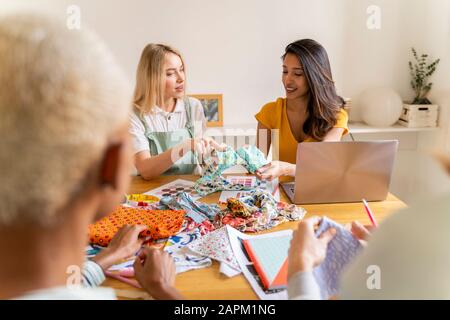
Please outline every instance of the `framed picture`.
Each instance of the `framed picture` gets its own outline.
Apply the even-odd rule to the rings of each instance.
[[[198,99],[202,104],[207,122],[207,127],[219,127],[223,126],[223,111],[222,98],[222,94],[205,94],[201,95],[188,95],[191,97]]]

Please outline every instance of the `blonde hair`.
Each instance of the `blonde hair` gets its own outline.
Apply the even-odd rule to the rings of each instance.
[[[53,223],[61,212],[98,179],[100,162],[110,136],[122,126],[126,125],[130,110],[131,92],[125,77],[110,53],[94,35],[84,30],[69,31],[64,22],[36,15],[17,15],[0,18],[0,137],[1,141],[0,158],[1,181],[0,186],[0,226],[27,222],[45,226]]]
[[[164,104],[165,84],[165,72],[164,67],[165,61],[165,57],[170,53],[177,55],[181,60],[184,67],[184,61],[180,53],[175,49],[169,46],[162,44],[148,44],[143,51],[138,66],[136,76],[136,85],[134,93],[134,107],[142,113],[140,114],[147,114],[151,112],[155,106],[160,106]]]

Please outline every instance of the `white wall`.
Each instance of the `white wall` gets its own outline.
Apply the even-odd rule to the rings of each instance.
[[[210,0],[130,0],[126,2],[117,0],[2,0],[0,8],[30,7],[34,10],[51,11],[65,19],[68,4],[77,4],[81,8],[83,25],[90,25],[103,37],[115,53],[132,80],[142,48],[149,42],[163,42],[175,46],[184,54],[188,71],[188,89],[190,93],[224,93],[225,125],[254,124],[253,116],[263,104],[284,94],[280,80],[281,63],[280,58],[285,46],[293,40],[309,37],[316,39],[324,45],[329,54],[337,87],[342,95],[355,98],[366,88],[380,85],[392,87],[400,93],[405,100],[412,98],[412,92],[409,86],[409,72],[407,63],[410,58],[410,46],[442,58],[449,53],[449,1],[445,0],[231,0],[224,1]],[[369,30],[366,26],[368,15],[365,10],[371,5],[378,5],[381,10],[381,30]],[[449,67],[448,59],[444,59],[436,76],[436,90],[449,87],[448,75],[443,69]]]
[[[174,46],[180,50],[185,57],[188,73],[188,93],[224,93],[224,118],[226,125],[245,124],[254,123],[254,115],[264,103],[283,95],[281,81],[281,56],[286,45],[294,40],[306,37],[311,37],[321,42],[328,48],[337,78],[345,74],[339,70],[337,61],[342,60],[341,55],[343,32],[343,19],[346,7],[335,0],[317,1],[273,0],[229,0],[225,1],[191,0],[130,0],[124,4],[123,0],[59,0],[49,1],[36,0],[30,1],[34,8],[53,11],[64,18],[67,5],[78,4],[81,9],[83,21],[93,27],[106,41],[118,57],[131,79],[134,79],[135,69],[142,49],[148,42],[163,42]],[[13,7],[18,0],[6,0]]]
[[[428,150],[436,147],[450,151],[449,117],[450,99],[450,37],[449,32],[450,2],[446,0],[206,0],[23,0],[1,0],[0,11],[6,12],[19,7],[27,7],[33,10],[50,11],[65,19],[68,4],[80,5],[82,16],[82,26],[89,25],[99,33],[113,50],[132,81],[141,50],[148,42],[162,42],[175,46],[183,53],[187,64],[189,93],[222,93],[224,97],[224,125],[256,124],[253,117],[263,104],[283,95],[281,81],[281,57],[285,45],[294,40],[309,37],[317,40],[324,45],[328,52],[337,86],[341,95],[354,98],[364,89],[380,85],[391,87],[401,94],[404,100],[412,99],[412,91],[409,87],[409,72],[407,63],[411,58],[409,47],[413,46],[420,52],[424,51],[443,60],[434,78],[435,86],[431,97],[442,106],[441,123],[443,129],[436,133],[400,137],[402,150],[399,154],[392,190],[408,202],[421,195],[445,191],[449,181],[427,155]],[[381,7],[381,30],[369,30],[366,26],[368,15],[365,11],[370,4]],[[351,117],[358,118],[358,107],[356,103]],[[384,138],[384,136],[372,136],[368,138]]]

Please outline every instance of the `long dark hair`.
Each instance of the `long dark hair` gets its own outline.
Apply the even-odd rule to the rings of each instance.
[[[336,124],[339,111],[345,104],[343,98],[337,95],[326,50],[317,42],[311,39],[302,39],[289,44],[286,48],[283,57],[283,61],[288,52],[296,55],[303,67],[304,72],[309,88],[308,117],[303,126],[304,133],[321,142],[325,136]]]

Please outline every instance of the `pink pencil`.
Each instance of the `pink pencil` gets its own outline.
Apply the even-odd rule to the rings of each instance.
[[[118,274],[106,271],[105,274],[106,276],[120,281],[130,285],[137,288],[142,288],[136,280],[127,278]]]
[[[363,204],[371,222],[374,227],[378,227],[378,225],[370,208],[366,200],[364,199],[362,199]]]

